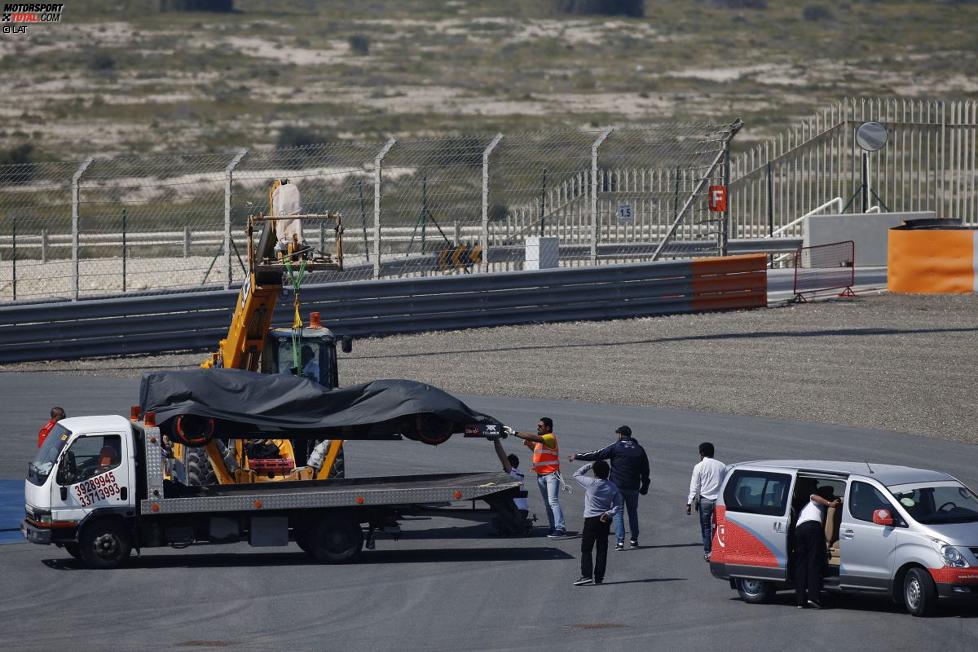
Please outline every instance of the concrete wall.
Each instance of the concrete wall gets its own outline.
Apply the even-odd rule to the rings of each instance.
[[[554,269],[559,267],[559,239],[555,237],[534,237],[527,237],[525,241],[525,257],[524,270],[531,270]]]
[[[809,216],[803,223],[803,246],[813,246],[850,240],[854,241],[855,263],[859,267],[887,265],[887,253],[888,231],[892,227],[901,225],[906,220],[936,218],[936,212],[906,212],[902,213],[878,213],[830,215],[831,214]]]

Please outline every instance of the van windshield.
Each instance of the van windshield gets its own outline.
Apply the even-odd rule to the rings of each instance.
[[[922,524],[929,525],[978,522],[978,497],[969,488],[956,484],[913,487],[900,492],[895,492],[894,496],[907,511],[913,519]]]
[[[63,450],[72,432],[57,423],[45,439],[34,460],[29,463],[27,480],[36,486],[42,486],[47,479],[62,450]]]

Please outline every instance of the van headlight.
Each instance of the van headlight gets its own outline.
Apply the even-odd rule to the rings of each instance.
[[[940,548],[941,554],[944,562],[947,566],[960,568],[969,566],[968,562],[957,548],[948,544],[943,544]]]

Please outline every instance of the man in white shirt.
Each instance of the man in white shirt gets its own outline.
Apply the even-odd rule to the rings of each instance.
[[[498,439],[493,439],[493,444],[498,457],[504,471],[520,483],[520,496],[513,499],[516,508],[524,519],[528,516],[529,507],[524,484],[525,478],[524,474],[519,470],[519,458],[514,454],[507,455]]]
[[[711,553],[713,526],[713,516],[717,499],[726,474],[726,465],[713,458],[715,451],[714,445],[708,441],[699,445],[700,462],[693,467],[689,493],[686,508],[687,515],[691,514],[693,502],[699,497],[698,508],[703,541],[704,559],[708,562]]]
[[[820,597],[822,582],[822,574],[826,559],[826,544],[824,534],[824,524],[827,506],[841,506],[841,499],[835,497],[832,486],[825,485],[818,488],[801,510],[795,526],[796,560],[795,582],[796,590],[796,604],[799,609],[808,606],[816,609],[821,608]]]

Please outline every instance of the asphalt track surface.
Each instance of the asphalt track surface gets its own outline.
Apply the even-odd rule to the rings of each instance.
[[[541,415],[553,415],[563,456],[609,443],[615,426],[627,422],[651,455],[653,471],[652,492],[640,501],[641,548],[611,553],[605,586],[576,587],[580,538],[491,538],[484,525],[448,519],[408,521],[400,541],[382,540],[355,565],[323,566],[310,562],[298,548],[256,549],[243,545],[148,550],[123,570],[87,571],[58,548],[19,543],[0,546],[0,649],[268,649],[471,650],[559,649],[764,650],[819,649],[972,650],[978,637],[978,606],[947,606],[936,619],[914,619],[883,599],[854,597],[831,600],[824,611],[795,610],[791,594],[782,593],[774,605],[745,605],[726,584],[711,577],[701,555],[695,518],[684,515],[685,493],[698,442],[715,441],[720,459],[728,462],[775,457],[855,459],[925,466],[950,472],[972,486],[978,486],[973,445],[872,430],[652,408],[610,407],[574,402],[465,397],[470,404],[526,431]],[[132,379],[27,374],[0,374],[5,452],[0,462],[0,479],[18,480],[33,453],[39,420],[53,397],[86,407],[85,414],[124,413],[136,395],[138,383]],[[490,444],[480,440],[454,438],[437,449],[413,442],[350,442],[346,453],[350,476],[492,470],[497,466]],[[581,530],[582,489],[562,498],[570,530]],[[530,510],[545,518],[541,497],[531,483]],[[526,450],[507,439],[505,447],[527,461]],[[577,465],[564,462],[565,474]]]

